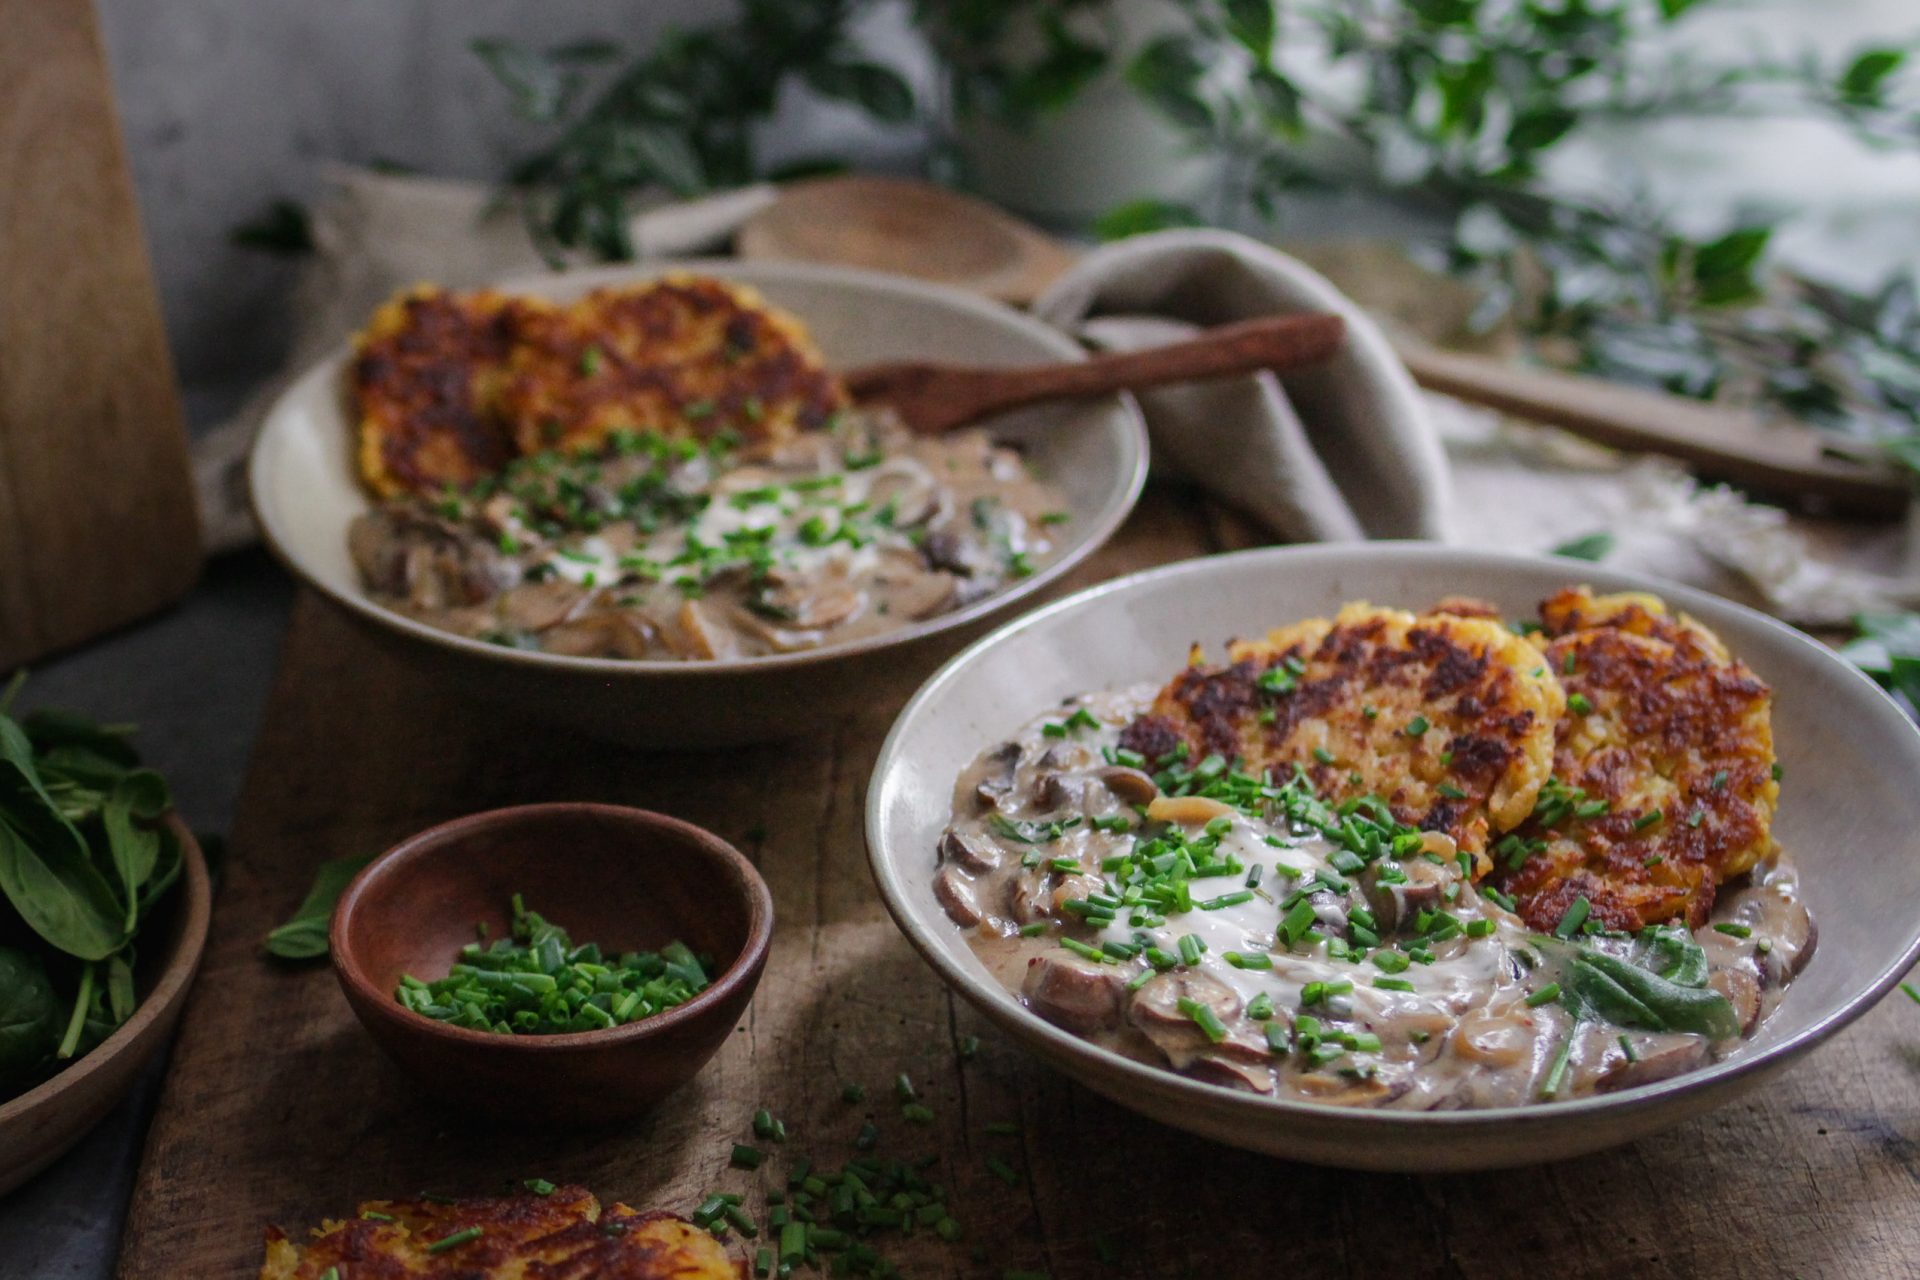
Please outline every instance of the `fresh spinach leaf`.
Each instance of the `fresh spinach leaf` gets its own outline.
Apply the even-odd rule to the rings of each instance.
[[[160,838],[155,830],[137,825],[134,808],[137,785],[123,779],[108,796],[101,812],[101,823],[110,863],[116,874],[125,907],[126,928],[130,937],[138,918],[142,889],[152,875],[160,857]]]
[[[1562,557],[1598,563],[1611,553],[1616,544],[1616,537],[1610,532],[1601,531],[1565,542],[1553,548],[1551,554]]]
[[[53,947],[85,960],[101,960],[124,945],[130,935],[125,913],[78,830],[61,813],[37,773],[30,741],[15,722],[0,716],[0,890],[30,927]]]
[[[281,959],[298,960],[318,958],[328,954],[327,934],[333,909],[341,894],[356,874],[372,859],[368,855],[335,859],[322,864],[306,897],[290,919],[270,932],[265,939],[266,951]]]
[[[60,1037],[59,1004],[41,956],[14,948],[0,946],[0,1096],[41,1073],[52,1058]]]
[[[1597,1018],[1616,1025],[1658,1031],[1693,1032],[1716,1040],[1738,1036],[1741,1024],[1728,999],[1709,987],[1686,985],[1595,947],[1538,936],[1534,947],[1558,966],[1564,1001],[1576,1016]],[[1675,947],[1675,977],[1692,977],[1693,959]]]

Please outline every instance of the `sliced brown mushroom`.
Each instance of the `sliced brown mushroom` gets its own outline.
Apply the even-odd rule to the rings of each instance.
[[[602,610],[565,621],[548,629],[541,637],[542,648],[547,652],[572,656],[644,659],[657,650],[658,632],[646,619],[630,611],[606,611]]]
[[[1201,972],[1175,971],[1155,976],[1135,992],[1127,1010],[1127,1019],[1167,1056],[1174,1069],[1183,1069],[1201,1054],[1240,1056],[1264,1061],[1269,1055],[1263,1033],[1256,1033],[1242,1016],[1240,1000],[1225,983]],[[1182,1000],[1192,1000],[1211,1011],[1227,1030],[1227,1037],[1216,1045],[1180,1006]]]
[[[1749,928],[1754,939],[1767,941],[1767,951],[1755,958],[1768,986],[1778,986],[1799,973],[1810,959],[1817,943],[1817,930],[1812,917],[1795,892],[1790,881],[1776,878],[1762,883],[1749,883],[1719,897],[1713,917],[1717,922],[1742,924]],[[1742,942],[1732,950],[1746,950],[1752,945]]]
[[[1041,809],[1050,812],[1065,809],[1079,812],[1084,809],[1090,781],[1087,777],[1059,772],[1045,774],[1034,788],[1035,801]]]
[[[1432,909],[1441,902],[1445,885],[1453,875],[1449,868],[1434,864],[1422,858],[1410,858],[1399,862],[1376,862],[1362,874],[1362,887],[1369,906],[1383,934],[1411,921],[1422,910]],[[1389,866],[1398,868],[1406,878],[1400,882],[1382,882],[1382,873]]]
[[[937,851],[942,861],[956,864],[971,872],[981,873],[996,869],[1003,861],[1003,853],[1000,847],[982,834],[975,832],[965,832],[950,828],[943,836]]]
[[[1600,1092],[1610,1092],[1667,1079],[1708,1065],[1712,1053],[1704,1040],[1695,1036],[1663,1035],[1648,1036],[1632,1035],[1628,1041],[1635,1046],[1631,1061],[1624,1052],[1612,1056],[1595,1080],[1595,1089]]]
[[[1122,766],[1107,766],[1096,771],[1094,775],[1121,801],[1130,805],[1149,805],[1159,794],[1158,788],[1151,777],[1140,770]]]
[[[1740,1035],[1748,1035],[1759,1022],[1763,1009],[1760,981],[1757,977],[1743,969],[1719,969],[1714,971],[1708,981],[1709,986],[1727,998],[1740,1022]]]
[[[936,875],[933,884],[934,894],[952,920],[963,926],[969,927],[979,924],[984,915],[979,902],[977,885],[954,865],[943,867]]]
[[[997,809],[1000,803],[1013,789],[1016,769],[1022,753],[1020,744],[1009,740],[982,759],[980,776],[974,786],[975,795],[984,808]]]
[[[1270,1065],[1255,1062],[1238,1060],[1215,1054],[1204,1054],[1194,1059],[1183,1072],[1186,1076],[1209,1083],[1261,1094],[1271,1094],[1274,1088],[1274,1073]]]
[[[686,600],[676,616],[679,645],[682,655],[711,660],[738,656],[738,640],[732,633],[710,620],[696,600]],[[669,634],[670,644],[674,638]]]
[[[1007,879],[1005,907],[1008,915],[1018,923],[1027,924],[1050,918],[1051,900],[1048,890],[1048,873],[1037,869],[1023,868]]]
[[[931,519],[939,512],[940,486],[924,464],[913,458],[894,457],[881,464],[872,476],[866,500],[877,511],[892,508],[892,525],[897,528],[910,528]]]
[[[1032,957],[1022,983],[1022,994],[1033,1009],[1054,1024],[1081,1034],[1119,1027],[1125,992],[1123,976],[1111,965],[1094,964],[1060,949]]]
[[[500,599],[498,613],[502,624],[514,630],[541,632],[571,617],[587,598],[588,589],[562,579],[522,585],[506,593]]]

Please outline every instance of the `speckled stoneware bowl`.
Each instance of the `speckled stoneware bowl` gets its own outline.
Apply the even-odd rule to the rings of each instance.
[[[1242,1147],[1311,1162],[1374,1170],[1435,1171],[1511,1166],[1567,1157],[1652,1134],[1758,1087],[1888,993],[1920,952],[1920,732],[1873,683],[1811,638],[1755,612],[1698,591],[1571,561],[1458,551],[1429,544],[1376,543],[1262,550],[1187,562],[1107,583],[1030,615],[974,645],[935,675],[904,709],[881,752],[869,791],[867,825],[872,870],[896,923],[943,979],[1042,1059],[1127,1107],[1171,1125]],[[1184,1078],[1098,1048],[1032,1015],[990,976],[932,896],[936,842],[948,819],[955,777],[974,756],[1068,694],[1166,679],[1196,639],[1212,649],[1299,617],[1329,614],[1349,599],[1418,608],[1446,595],[1480,596],[1521,617],[1555,589],[1582,581],[1598,590],[1649,589],[1714,628],[1774,689],[1773,728],[1785,780],[1774,832],[1795,860],[1820,935],[1816,954],[1755,1038],[1709,1069],[1617,1093],[1523,1108],[1427,1113],[1355,1110],[1266,1098]]]
[[[648,747],[716,746],[790,736],[862,706],[903,698],[941,659],[1025,599],[1045,589],[1104,542],[1130,511],[1146,474],[1146,431],[1130,398],[1115,396],[1007,414],[984,424],[996,437],[1022,446],[1036,475],[1058,488],[1073,519],[1058,527],[1062,550],[1032,575],[963,608],[878,637],[799,653],[714,662],[632,661],[571,657],[510,649],[438,631],[383,607],[365,594],[347,551],[347,529],[370,503],[353,470],[353,435],[343,375],[350,355],[344,347],[296,381],[269,413],[249,463],[251,496],[266,542],[299,578],[351,612],[423,673],[599,736]],[[565,300],[605,285],[641,281],[668,271],[695,271],[747,283],[801,318],[834,368],[908,358],[1014,365],[1084,358],[1079,347],[1060,332],[1009,307],[954,290],[882,274],[798,264],[685,261],[508,281],[501,288]]]

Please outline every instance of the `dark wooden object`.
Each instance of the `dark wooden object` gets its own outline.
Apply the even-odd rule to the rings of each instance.
[[[1255,319],[1214,327],[1191,339],[1132,352],[1096,353],[1084,360],[1011,368],[954,365],[935,362],[899,362],[853,369],[842,376],[857,401],[888,404],[916,432],[933,435],[972,423],[993,414],[1046,401],[1092,396],[1268,370],[1285,370],[1324,361],[1338,349],[1346,331],[1343,319],[1333,314],[1307,313]]]
[[[301,1230],[366,1198],[419,1191],[489,1192],[509,1178],[573,1179],[637,1205],[690,1211],[709,1190],[755,1187],[727,1158],[762,1104],[784,1118],[794,1136],[768,1160],[779,1171],[804,1150],[838,1163],[869,1114],[881,1128],[881,1155],[932,1156],[968,1234],[952,1247],[926,1234],[883,1249],[909,1276],[997,1280],[1007,1268],[1043,1269],[1054,1280],[1220,1276],[1464,1278],[1468,1280],[1744,1280],[1780,1276],[1907,1280],[1920,1239],[1920,1010],[1899,994],[1787,1074],[1773,1090],[1650,1141],[1570,1163],[1481,1176],[1413,1177],[1334,1172],[1236,1152],[1144,1121],[1040,1066],[949,994],[900,937],[875,896],[863,851],[862,796],[890,705],[793,743],[722,753],[645,756],[505,722],[483,702],[421,688],[341,615],[311,595],[300,604],[245,791],[203,975],[192,999],[139,1175],[120,1273],[129,1279],[254,1275],[267,1222]],[[744,1022],[704,1072],[643,1122],[600,1135],[509,1134],[436,1111],[360,1030],[324,965],[290,970],[261,956],[260,937],[296,906],[321,859],[376,849],[440,819],[501,804],[576,798],[640,804],[711,827],[753,856],[771,886],[779,915],[766,975]],[[1165,490],[1151,488],[1139,511],[1073,585],[1245,542],[1234,525]],[[937,1116],[928,1128],[902,1122],[889,1082],[906,1071]],[[990,1155],[1020,1171],[1012,1188],[986,1168]],[[867,1086],[864,1106],[840,1100],[845,1081]],[[988,1134],[996,1121],[1019,1125],[1017,1137]]]
[[[102,633],[171,603],[191,587],[202,558],[183,422],[91,0],[0,0],[0,226],[0,671]]]

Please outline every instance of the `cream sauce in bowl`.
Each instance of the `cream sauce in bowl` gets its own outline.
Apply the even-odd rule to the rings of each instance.
[[[1552,936],[1536,933],[1466,874],[1469,864],[1444,836],[1399,827],[1382,808],[1359,803],[1330,811],[1300,781],[1245,778],[1220,759],[1145,761],[1119,748],[1120,730],[1153,701],[1154,686],[1074,698],[976,759],[959,780],[933,891],[997,980],[1042,1018],[1100,1046],[1186,1075],[1252,1093],[1354,1106],[1433,1110],[1501,1107],[1575,1097],[1659,1080],[1708,1064],[1755,1031],[1810,955],[1815,935],[1791,869],[1776,857],[1722,890],[1709,924],[1609,934],[1571,912]]]
[[[361,579],[377,602],[438,629],[510,647],[578,657],[715,660],[798,652],[880,635],[958,609],[1030,575],[1056,551],[1052,529],[1066,518],[1063,499],[1032,476],[1019,454],[974,430],[921,439],[882,415],[853,411],[828,429],[742,450],[638,435],[619,438],[604,456],[541,455],[512,463],[502,475],[468,492],[391,501],[356,519],[348,543]]]

